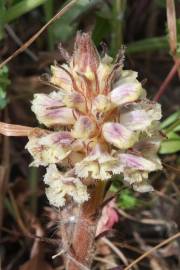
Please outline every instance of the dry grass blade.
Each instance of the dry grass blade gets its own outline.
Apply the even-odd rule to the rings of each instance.
[[[7,136],[28,136],[33,129],[33,128],[25,126],[9,124],[1,122],[0,123],[0,134]]]
[[[174,0],[166,0],[167,8],[167,21],[168,27],[169,39],[169,43],[171,50],[171,51],[174,57],[176,55],[177,39],[176,22],[176,18],[175,5]]]
[[[53,17],[35,34],[26,42],[18,49],[4,61],[0,64],[0,68],[1,68],[15,57],[19,54],[23,52],[25,50],[41,35],[48,27],[48,26],[61,17],[78,1],[76,0],[72,0],[66,5]]]
[[[176,22],[176,18],[175,1],[173,0],[166,0],[167,12],[167,24],[168,28],[169,44],[173,58],[174,58],[174,61],[176,64],[179,58],[177,54],[177,35]],[[179,66],[177,69],[179,78],[180,78],[180,71]]]
[[[163,246],[176,239],[180,237],[180,232],[179,232],[174,235],[163,241],[143,254],[132,262],[132,263],[125,268],[124,269],[124,270],[128,270],[132,268],[132,267],[138,263],[146,257],[150,255],[153,252]]]

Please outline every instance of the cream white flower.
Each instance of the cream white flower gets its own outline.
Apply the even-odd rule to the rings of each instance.
[[[50,203],[51,204],[57,207],[61,207],[65,205],[66,199],[71,198],[77,203],[80,204],[88,200],[89,196],[87,192],[87,188],[80,180],[80,179],[73,176],[67,174],[63,175],[57,168],[55,164],[48,166],[44,179],[45,184],[49,186],[46,189],[46,194]]]
[[[89,117],[85,116],[80,116],[78,120],[75,122],[74,127],[71,133],[74,138],[81,139],[87,139],[93,136],[94,132],[95,134],[96,126],[95,124]]]
[[[48,95],[44,94],[36,94],[34,95],[34,99],[32,102],[32,110],[36,115],[38,121],[48,127],[58,126],[63,125],[71,125],[75,122],[75,118],[73,114],[73,110],[70,108],[65,107],[63,101],[62,102],[63,96],[62,98],[61,92],[52,92],[52,93]]]
[[[108,122],[104,124],[102,128],[102,133],[106,141],[120,149],[126,149],[132,147],[138,140],[138,134],[134,132],[122,125],[118,123],[109,122],[108,124]]]
[[[113,174],[119,174],[121,171],[121,167],[119,162],[118,159],[109,154],[105,149],[103,149],[102,145],[97,144],[95,148],[91,151],[89,155],[80,162],[78,162],[75,166],[75,171],[78,176],[82,178],[93,177],[91,178],[105,180],[110,179]]]
[[[73,138],[69,132],[59,131],[61,132],[52,132],[47,134],[40,137],[32,136],[29,139],[29,141],[26,145],[26,149],[31,153],[34,158],[34,162],[30,165],[37,166],[41,165],[46,166],[53,163],[58,163],[64,159],[71,153],[72,149]]]

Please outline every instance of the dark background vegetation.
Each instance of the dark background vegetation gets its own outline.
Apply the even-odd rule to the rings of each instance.
[[[50,87],[42,83],[40,79],[41,75],[49,72],[49,67],[55,60],[61,64],[63,60],[57,45],[61,42],[68,51],[72,52],[74,38],[77,30],[91,31],[93,39],[101,53],[103,47],[100,43],[105,43],[111,56],[115,56],[122,44],[126,46],[126,53],[125,68],[139,71],[139,78],[144,84],[149,98],[158,100],[162,105],[163,117],[162,130],[167,136],[161,147],[160,152],[164,167],[163,171],[155,173],[151,176],[152,183],[156,190],[153,194],[140,195],[130,190],[124,190],[119,192],[117,198],[117,204],[119,208],[119,222],[106,236],[109,242],[97,241],[97,253],[93,269],[125,269],[126,265],[165,239],[174,235],[179,231],[180,219],[179,211],[180,203],[179,177],[180,167],[180,159],[178,155],[180,148],[180,88],[179,84],[180,22],[180,1],[150,0],[79,0],[66,14],[49,26],[47,30],[36,39],[29,48],[0,69],[0,121],[31,126],[38,125],[30,108],[33,94],[39,92],[50,92]],[[29,154],[23,149],[27,140],[20,138],[5,138],[0,136],[0,269],[15,270],[39,270],[64,269],[60,257],[53,261],[51,257],[60,246],[57,242],[59,228],[57,223],[56,212],[50,208],[44,194],[44,188],[42,181],[43,169],[37,169],[28,166],[31,161]],[[52,0],[0,0],[0,57],[1,63],[43,26],[56,12],[62,8],[68,1]],[[156,250],[131,269],[174,270],[180,269],[180,242],[179,238]],[[170,6],[174,2],[176,14],[171,13]],[[167,12],[170,12],[170,24],[167,20]],[[40,236],[44,240],[39,242],[36,236]],[[114,191],[120,191],[117,186],[113,186]]]

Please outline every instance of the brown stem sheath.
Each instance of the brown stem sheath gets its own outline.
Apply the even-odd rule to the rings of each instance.
[[[96,231],[97,224],[100,212],[100,210],[104,195],[104,189],[105,185],[103,181],[99,181],[96,186],[89,191],[90,195],[90,199],[85,203],[81,207],[78,219],[75,225],[73,234],[72,235],[72,239],[69,252],[69,256],[66,256],[66,270],[73,270],[88,269],[91,265],[94,253],[94,243]],[[66,234],[62,232],[62,238],[64,238]],[[63,243],[67,242],[66,239],[62,239]],[[66,215],[67,217],[67,210]]]

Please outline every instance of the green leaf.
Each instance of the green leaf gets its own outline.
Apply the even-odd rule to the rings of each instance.
[[[166,0],[155,0],[155,3],[161,8],[166,8]]]
[[[168,136],[168,139],[180,139],[180,136],[176,133],[173,131],[171,132],[169,132],[167,136]]]
[[[10,84],[10,80],[8,78],[9,73],[8,70],[7,66],[5,66],[1,69],[0,70],[0,110],[4,109],[6,106],[8,102],[6,90],[8,85]]]
[[[93,6],[97,4],[102,2],[102,0],[90,0],[92,1],[86,0],[79,0],[66,14],[55,22],[51,27],[54,35],[54,40],[55,38],[56,42],[62,41],[60,42],[65,42],[71,38],[73,36],[77,29],[78,23],[78,17],[85,13],[93,8]]]
[[[4,66],[0,69],[0,77],[3,76],[3,77],[7,77],[8,75],[8,71],[9,73],[8,67],[6,65]]]
[[[175,127],[174,132],[176,132],[180,131],[180,125],[179,125]]]
[[[170,154],[175,153],[179,151],[180,151],[180,139],[170,139],[162,141],[161,146],[159,152],[161,154]]]
[[[161,50],[166,49],[166,51],[169,47],[168,43],[168,39],[167,36],[161,36],[159,37],[155,37],[143,39],[136,41],[133,42],[129,44],[127,44],[127,53],[132,54],[134,54],[142,52],[148,52]]]
[[[45,3],[48,0],[24,0],[22,1],[21,1],[16,4],[15,4],[6,11],[5,17],[4,19],[6,23],[12,22],[11,21],[16,19],[30,11]]]
[[[167,128],[169,125],[173,124],[176,120],[180,119],[180,110],[178,110],[178,111],[172,114],[162,122],[160,128],[161,126],[161,129]]]
[[[124,190],[120,193],[117,203],[118,201],[118,205],[120,208],[127,209],[132,209],[138,206],[139,204],[139,200],[134,196],[132,192],[131,192],[127,189],[125,190]]]

